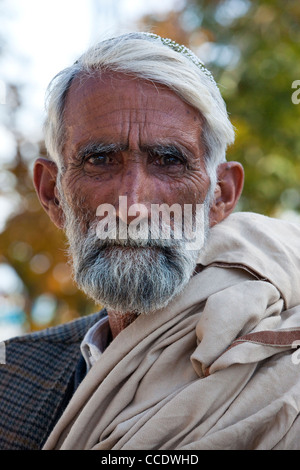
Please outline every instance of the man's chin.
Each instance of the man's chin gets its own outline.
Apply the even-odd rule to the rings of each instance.
[[[132,246],[132,244],[115,244],[100,248],[99,253],[100,254],[107,259],[116,257],[121,260],[122,258],[125,264],[129,258],[134,259],[138,261],[142,258],[146,257],[149,261],[155,259],[160,255],[164,255],[167,251],[168,253],[168,248],[157,246],[142,245]]]
[[[160,243],[144,244],[136,241],[129,243],[101,243],[97,240],[91,241],[84,240],[81,246],[73,244],[72,254],[74,278],[79,288],[97,304],[122,313],[131,312],[141,314],[149,314],[164,308],[181,292],[188,282],[194,270],[197,258],[196,254],[186,250],[184,245],[173,240],[171,245]]]
[[[83,273],[81,276],[75,276],[75,279],[80,289],[97,304],[111,310],[117,311],[121,313],[150,314],[166,307],[172,300],[175,296],[179,294],[188,282],[188,278],[180,275],[169,268],[163,270],[156,267],[155,254],[148,254],[151,266],[147,273],[147,269],[141,269],[135,256],[131,256],[130,251],[134,249],[129,249],[129,255],[131,259],[130,265],[126,264],[118,265],[112,267],[110,263],[105,262],[105,268],[100,272],[95,270]],[[136,248],[133,253],[136,255]]]
[[[120,299],[118,302],[112,301],[112,302],[103,297],[95,298],[91,298],[97,304],[108,311],[113,311],[118,313],[118,315],[122,316],[130,314],[137,316],[145,315],[149,315],[157,313],[167,307],[171,302],[176,295],[171,295],[164,299],[148,299],[148,301],[141,301],[139,298],[137,302],[132,301],[128,302],[128,296],[124,300]]]

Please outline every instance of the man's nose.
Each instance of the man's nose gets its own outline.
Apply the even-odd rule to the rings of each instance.
[[[125,171],[122,177],[121,185],[118,192],[119,198],[117,210],[117,214],[123,222],[128,223],[128,224],[134,220],[139,216],[139,218],[149,218],[151,206],[151,198],[154,190],[150,175],[149,176],[142,165],[137,164]]]

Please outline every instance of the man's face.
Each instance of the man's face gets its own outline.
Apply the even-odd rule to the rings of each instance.
[[[118,217],[125,218],[119,207],[119,196],[127,196],[127,206],[137,203],[145,205],[149,211],[151,204],[196,204],[204,201],[209,185],[209,180],[204,163],[204,146],[201,141],[202,123],[198,112],[167,88],[135,78],[109,74],[101,78],[75,79],[68,94],[64,117],[66,136],[63,152],[66,169],[62,184],[67,199],[72,206],[73,196],[82,201],[85,209],[94,214],[100,204],[112,204],[116,209]]]
[[[129,240],[126,245],[118,239],[110,243],[96,239],[95,226],[97,208],[105,203],[114,207],[117,218],[126,224],[130,223],[131,217],[127,210],[134,204],[141,204],[146,208],[147,218],[151,219],[151,206],[164,204],[170,207],[175,204],[183,209],[186,204],[194,208],[205,201],[210,182],[204,166],[204,146],[201,139],[202,123],[198,112],[165,87],[121,75],[106,75],[101,78],[92,77],[74,81],[68,94],[64,117],[65,130],[64,161],[65,170],[61,179],[61,200],[66,219],[65,228],[69,241],[75,276],[79,286],[97,302],[121,312],[135,311],[144,313],[164,307],[187,283],[195,268],[198,252],[187,252],[185,243],[181,240],[152,241],[140,244]],[[127,198],[126,210],[119,205],[120,195]]]

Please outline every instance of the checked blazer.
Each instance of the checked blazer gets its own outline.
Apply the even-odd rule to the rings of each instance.
[[[89,328],[105,315],[107,311],[103,310],[94,314],[82,317],[71,322],[61,325],[7,340],[5,344],[6,357],[5,364],[0,364],[0,450],[40,450],[61,415],[86,372],[85,363],[80,350],[80,344]]]

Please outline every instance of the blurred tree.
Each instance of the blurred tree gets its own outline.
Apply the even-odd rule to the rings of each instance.
[[[28,140],[21,134],[15,121],[18,111],[22,106],[18,85],[6,84],[5,115],[1,123],[14,141],[15,149],[15,156],[1,164],[1,178],[0,197],[5,197],[9,200],[15,201],[5,226],[0,235],[0,266],[7,265],[13,268],[16,274],[23,283],[22,300],[21,304],[25,315],[27,329],[32,330],[67,321],[79,316],[84,315],[96,310],[96,306],[85,297],[76,287],[73,282],[65,251],[66,243],[64,236],[51,222],[39,203],[33,186],[31,169],[34,160],[39,156],[46,156],[46,151],[43,142],[32,142]],[[16,295],[12,294],[9,303],[11,309],[10,316],[14,316],[14,303],[20,303],[20,294]],[[9,297],[0,285],[0,303],[4,308],[7,304]],[[50,307],[53,311],[53,315],[46,313]]]
[[[90,313],[98,308],[79,291],[73,282],[65,251],[66,243],[64,236],[51,222],[39,203],[32,183],[32,168],[34,160],[39,156],[46,156],[44,142],[33,141],[22,133],[18,118],[22,108],[22,91],[25,84],[21,78],[13,84],[3,80],[0,74],[0,79],[4,91],[0,105],[0,184],[0,210],[1,220],[8,201],[10,213],[0,233],[0,267],[10,266],[21,282],[22,288],[21,292],[7,292],[1,283],[0,288],[0,337],[7,312],[9,318],[15,318],[14,313],[21,311],[25,316],[24,326],[30,331],[70,320],[76,317]],[[15,53],[9,42],[9,36],[0,33],[0,64],[7,58],[13,60]],[[1,24],[5,27],[5,18],[14,15],[9,9],[6,2],[0,1],[0,10]],[[16,55],[16,61],[26,66],[26,58]],[[0,274],[5,277],[5,268]],[[3,146],[4,140],[9,143]],[[22,317],[17,317],[22,321]]]
[[[82,315],[95,311],[96,307],[77,289],[72,280],[71,272],[65,251],[66,241],[63,234],[50,222],[48,217],[41,207],[34,190],[30,168],[22,156],[20,149],[26,144],[20,140],[17,144],[17,154],[12,166],[6,169],[7,178],[11,174],[16,182],[14,191],[18,193],[20,202],[18,210],[9,217],[4,231],[0,235],[1,254],[0,262],[9,264],[15,271],[24,284],[25,310],[27,320],[31,330],[38,329],[46,326],[44,320],[42,311],[32,315],[36,301],[42,296],[49,295],[55,303],[55,315],[49,320],[49,324],[61,323]],[[45,151],[41,143],[39,155],[45,156]]]
[[[240,161],[244,165],[246,177],[243,195],[238,209],[254,211],[270,215],[278,215],[287,210],[300,211],[299,181],[300,177],[300,148],[299,129],[300,107],[292,102],[293,82],[300,79],[300,2],[296,0],[210,0],[186,0],[185,5],[180,11],[161,17],[151,15],[143,19],[141,28],[150,26],[153,31],[166,36],[171,35],[177,42],[182,41],[198,54],[212,71],[219,85],[236,131],[236,142],[228,152],[228,159]]]

